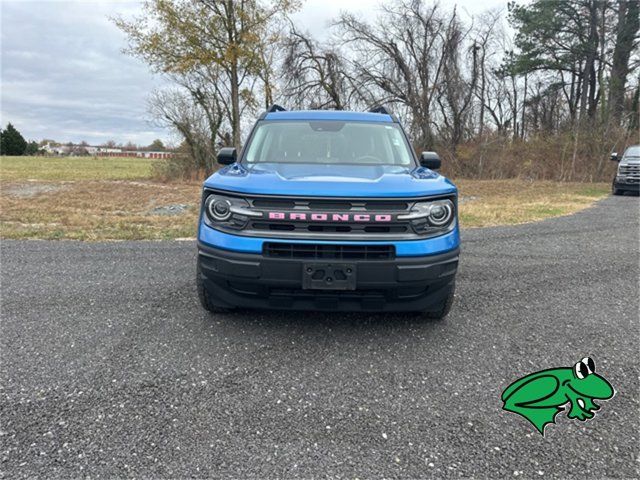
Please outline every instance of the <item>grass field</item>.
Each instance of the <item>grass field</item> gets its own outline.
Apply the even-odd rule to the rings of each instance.
[[[122,180],[145,179],[150,177],[152,165],[156,160],[139,158],[95,157],[9,157],[2,156],[0,160],[0,181],[47,180],[67,181],[90,180]]]
[[[74,158],[0,157],[0,238],[29,239],[68,239],[91,240],[158,239],[191,238],[195,237],[201,182],[180,182],[162,183],[151,180],[153,160],[125,158]],[[609,184],[558,183],[554,182],[531,182],[520,180],[456,180],[461,195],[460,220],[463,228],[524,223],[576,212],[589,206],[596,200],[608,195]],[[177,206],[180,211],[178,215],[167,215],[166,206]]]

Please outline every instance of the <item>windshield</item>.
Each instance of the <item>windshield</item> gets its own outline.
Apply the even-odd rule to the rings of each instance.
[[[624,154],[624,158],[635,158],[640,157],[640,146],[634,146],[628,147]]]
[[[398,124],[390,123],[324,121],[263,121],[259,123],[248,145],[244,159],[248,164],[265,163],[343,164],[360,165],[385,165],[408,166],[412,164],[412,157],[404,135]]]

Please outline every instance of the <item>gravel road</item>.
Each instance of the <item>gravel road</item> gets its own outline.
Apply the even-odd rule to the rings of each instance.
[[[196,249],[193,242],[136,242],[82,243],[66,241],[3,241],[1,247],[2,287],[0,393],[0,475],[4,478],[38,477],[239,477],[243,478],[302,477],[554,477],[569,478],[636,477],[640,475],[639,258],[640,205],[637,197],[611,197],[576,215],[523,226],[465,230],[456,303],[445,322],[428,322],[404,315],[301,313],[247,311],[211,317],[198,303],[194,287]],[[522,417],[501,410],[500,392],[516,378],[540,369],[571,366],[587,354],[594,358],[599,372],[618,390],[589,423],[570,420],[562,412],[542,436]]]

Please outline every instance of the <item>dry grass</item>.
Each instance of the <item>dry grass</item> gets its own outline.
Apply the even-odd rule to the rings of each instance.
[[[75,164],[80,159],[50,159],[67,161],[55,164],[61,166],[61,170],[55,170],[54,163],[34,164],[30,158],[22,166],[18,160],[7,162],[3,158],[0,186],[0,234],[2,238],[25,239],[76,239],[83,240],[168,239],[195,237],[202,182],[159,183],[148,180],[131,180],[144,174],[138,159],[102,159],[101,171],[95,171],[96,164],[87,159]],[[575,212],[591,205],[595,200],[607,196],[609,184],[560,183],[547,181],[501,180],[485,181],[471,180],[456,181],[461,192],[460,217],[462,227],[474,227],[523,223]],[[169,205],[187,205],[185,211],[177,215],[157,215],[152,209]],[[5,171],[7,163],[11,167]]]
[[[571,214],[588,207],[596,200],[604,197],[610,192],[610,185],[606,183],[564,183],[547,181],[499,180],[458,180],[457,183],[462,200],[460,207],[460,222],[463,227],[476,227],[519,224],[537,221],[552,217]]]
[[[62,187],[58,190],[29,196],[15,195],[22,188],[29,188],[30,184],[15,185],[8,195],[3,187],[0,197],[2,238],[71,239],[90,240],[159,239],[171,239],[195,236],[200,192],[200,186],[195,184],[157,184],[149,182],[121,181],[82,181],[78,182],[46,185]],[[187,205],[187,209],[179,215],[157,215],[152,212],[153,208],[177,204]]]

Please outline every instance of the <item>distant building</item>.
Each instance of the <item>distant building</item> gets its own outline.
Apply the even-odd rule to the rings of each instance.
[[[126,157],[144,158],[161,159],[170,158],[174,156],[174,152],[158,151],[124,151],[120,149],[106,149],[109,150],[117,150],[117,152],[107,151],[99,151],[93,155],[98,156]]]
[[[107,147],[97,146],[92,146],[88,145],[83,147],[89,155],[97,155],[115,153],[122,153],[122,149],[118,148]]]
[[[48,143],[41,147],[40,146],[40,150],[47,154],[52,155],[68,155],[70,152],[70,147],[65,145],[55,145],[51,143]]]
[[[170,158],[174,155],[173,152],[159,151],[126,151],[120,148],[116,148],[100,146],[82,145],[56,145],[48,143],[40,148],[45,154],[61,156],[74,155],[104,156],[115,157],[125,157],[146,158],[159,159]]]

